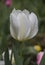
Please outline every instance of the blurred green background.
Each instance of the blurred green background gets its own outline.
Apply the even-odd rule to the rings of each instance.
[[[37,13],[36,14],[38,17],[39,23],[38,21],[39,25],[39,29],[38,33],[34,38],[29,40],[25,42],[25,45],[33,45],[37,44],[43,46],[41,47],[45,48],[45,0],[12,0],[12,5],[9,7],[8,8],[5,4],[5,0],[0,0],[0,54],[9,46],[10,48],[13,42],[13,39],[10,34],[9,25],[10,27],[10,21],[9,17],[11,12],[13,8],[20,9],[22,10],[25,9],[29,10],[31,12]]]

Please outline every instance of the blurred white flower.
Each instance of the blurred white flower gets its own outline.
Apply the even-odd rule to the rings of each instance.
[[[12,53],[12,65],[16,64],[15,63],[14,53],[13,55]]]
[[[29,11],[26,10],[26,9],[22,11],[20,10],[16,10],[15,7],[10,15],[10,32],[13,38],[17,40],[22,41],[27,40],[32,38],[37,34],[38,30],[38,19],[36,15],[34,14],[36,13],[31,12],[30,14]]]
[[[9,60],[11,60],[11,58],[12,50],[10,48],[9,53]],[[5,50],[2,54],[2,57],[4,61]]]
[[[2,56],[3,61],[4,59],[5,51],[4,53],[3,51]]]
[[[9,53],[9,60],[11,61],[12,65],[16,64],[15,63],[14,54],[12,54],[12,50],[10,48]],[[5,58],[4,59],[5,52],[5,50],[2,54],[3,62]],[[12,55],[12,56],[11,57],[11,55]]]

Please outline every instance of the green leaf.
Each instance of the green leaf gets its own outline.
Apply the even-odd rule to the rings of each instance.
[[[0,44],[0,54],[4,52],[8,46],[7,36],[4,34]]]
[[[34,49],[35,48],[30,46],[23,49],[23,55],[35,54],[37,54],[37,51]]]
[[[44,54],[41,61],[40,65],[45,65],[45,52]]]

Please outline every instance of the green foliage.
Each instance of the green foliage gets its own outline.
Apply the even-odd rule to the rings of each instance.
[[[36,59],[37,51],[33,48],[35,47],[30,47],[32,46],[24,48],[23,53],[24,61],[24,65],[38,65],[36,63]]]

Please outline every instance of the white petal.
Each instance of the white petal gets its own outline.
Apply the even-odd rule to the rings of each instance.
[[[16,10],[15,7],[12,11],[13,15],[16,11]]]
[[[12,50],[9,50],[9,60],[11,60],[11,58]]]
[[[16,10],[17,14],[21,13],[23,11],[19,10]]]
[[[29,15],[29,11],[25,9],[24,8],[23,13],[28,16]]]
[[[15,15],[17,18],[18,13],[16,9],[14,8],[11,14],[9,15]]]
[[[37,34],[38,30],[38,20],[36,15],[32,12],[29,16],[30,21],[31,25],[31,32],[29,37],[32,38]]]
[[[16,35],[11,25],[10,26],[10,33],[13,38],[16,39]]]
[[[17,18],[20,23],[20,25],[18,37],[19,40],[23,40],[27,38],[29,30],[29,28],[30,24],[28,19],[26,15],[23,13],[19,13]]]
[[[15,14],[11,14],[10,17],[10,32],[12,36],[13,37],[16,38],[17,37],[19,28],[19,22],[17,20],[17,16],[16,18]],[[16,37],[15,37],[15,36],[16,36]]]
[[[2,55],[3,61],[4,59],[5,51],[4,53],[3,51]]]

